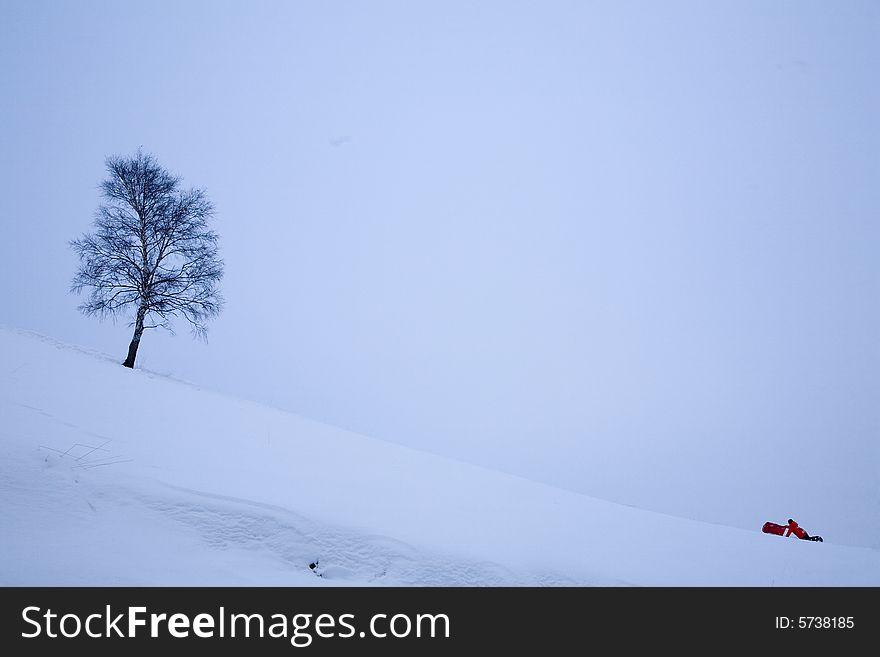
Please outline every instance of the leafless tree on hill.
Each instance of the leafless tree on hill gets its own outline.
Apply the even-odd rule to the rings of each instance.
[[[131,316],[134,333],[123,365],[132,369],[144,330],[161,327],[171,331],[173,318],[184,319],[197,337],[206,337],[206,322],[221,312],[223,301],[218,288],[223,275],[223,264],[218,255],[218,236],[208,225],[214,214],[214,207],[202,189],[181,189],[181,180],[159,165],[153,156],[139,151],[131,157],[113,156],[105,160],[108,176],[100,185],[102,201],[96,212],[93,231],[69,243],[81,260],[70,289],[77,294],[87,290],[88,297],[78,308],[87,316],[106,317]]]

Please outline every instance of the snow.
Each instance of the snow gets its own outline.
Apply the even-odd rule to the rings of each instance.
[[[126,370],[115,359],[21,330],[1,329],[0,334],[0,585],[495,586],[499,585],[600,586],[880,586],[880,550],[837,543],[831,535],[822,544],[761,534],[763,520],[785,522],[785,518],[761,517],[750,530],[662,514],[618,504],[334,428],[274,408],[226,396],[141,369]],[[717,500],[719,518],[738,503],[736,499]],[[809,532],[823,534],[822,527],[805,526]]]

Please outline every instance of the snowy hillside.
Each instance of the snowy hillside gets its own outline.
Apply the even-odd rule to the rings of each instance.
[[[867,548],[785,539],[752,531],[669,516],[615,504],[329,427],[268,407],[231,398],[143,371],[123,369],[115,360],[20,331],[0,330],[0,584],[5,585],[658,585],[843,585],[880,585],[880,551]]]

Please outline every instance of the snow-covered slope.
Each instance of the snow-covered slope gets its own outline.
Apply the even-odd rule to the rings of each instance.
[[[880,551],[835,544],[832,536],[822,544],[764,535],[760,532],[698,522],[619,505],[333,428],[268,407],[223,396],[143,371],[124,369],[113,359],[20,331],[0,329],[0,585],[698,585],[880,585]]]

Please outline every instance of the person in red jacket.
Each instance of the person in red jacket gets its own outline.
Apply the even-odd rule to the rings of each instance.
[[[805,540],[817,541],[822,542],[822,538],[818,536],[811,536],[792,519],[789,517],[785,535],[786,537],[794,534],[797,538]]]
[[[800,528],[798,524],[793,519],[789,518],[787,527],[784,535],[787,537],[793,534],[800,539],[805,539],[809,537],[808,533],[804,529]]]

